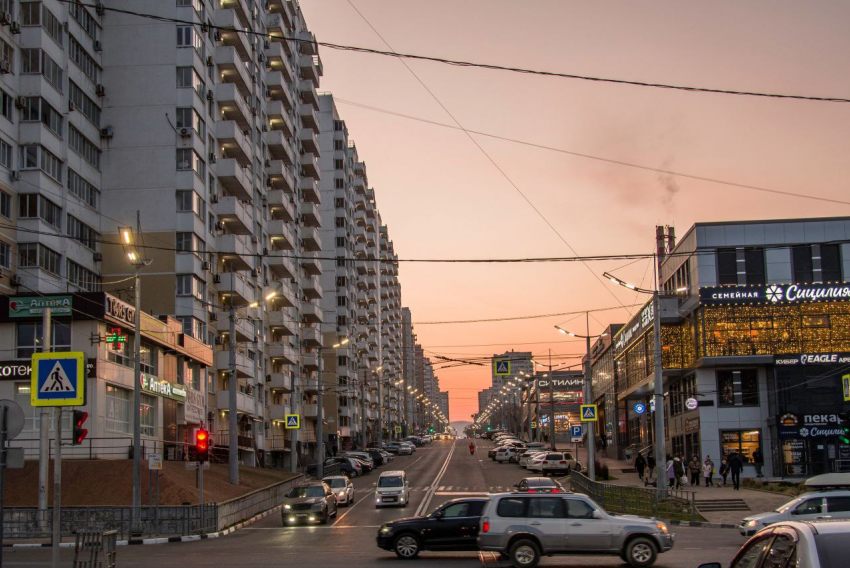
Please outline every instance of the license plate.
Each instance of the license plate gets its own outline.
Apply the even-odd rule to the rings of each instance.
[[[394,502],[398,499],[395,497],[383,497],[382,500],[382,502]]]

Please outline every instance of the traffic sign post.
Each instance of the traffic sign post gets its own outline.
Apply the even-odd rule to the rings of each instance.
[[[598,409],[596,404],[584,404],[580,406],[580,411],[581,421],[586,422],[593,422],[597,421],[598,415]]]
[[[570,429],[571,438],[571,442],[577,443],[582,441],[583,433],[583,425],[573,425]]]
[[[285,429],[300,429],[300,414],[286,414],[285,417]]]
[[[7,441],[13,439],[22,431],[24,424],[24,415],[20,406],[12,400],[0,400],[0,519],[3,519],[4,511],[5,470],[10,467],[17,468],[23,468],[23,459],[18,466],[18,460],[14,459],[15,463],[10,465],[10,450],[6,447]],[[3,562],[3,546],[4,532],[3,523],[0,521],[0,567]]]

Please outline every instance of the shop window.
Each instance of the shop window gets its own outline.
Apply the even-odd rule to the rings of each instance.
[[[746,283],[750,285],[762,285],[766,284],[766,278],[764,248],[750,248],[744,250],[746,278]]]
[[[725,430],[721,432],[721,449],[725,458],[733,453],[738,453],[744,461],[748,463],[752,461],[751,456],[761,445],[759,430]]]
[[[140,422],[141,435],[145,436],[154,437],[156,436],[156,411],[157,399],[153,396],[141,394],[140,415],[141,413]]]
[[[19,323],[17,327],[17,358],[30,358],[32,354],[42,351],[42,340],[43,330],[41,322],[35,322],[31,323]],[[54,320],[51,327],[51,351],[71,351],[71,329],[70,325]]]
[[[737,271],[737,254],[735,249],[719,249],[717,253],[718,284],[722,285],[738,285]]]
[[[753,369],[745,369],[732,371],[727,370],[717,371],[717,380],[718,406],[756,406],[759,404],[758,389],[758,381],[757,370]]]
[[[792,248],[792,259],[794,275],[794,281],[797,283],[811,283],[814,279],[813,271],[812,252],[811,246],[800,246]]]
[[[107,432],[128,433],[130,424],[130,392],[129,390],[106,384],[106,405],[105,428]]]

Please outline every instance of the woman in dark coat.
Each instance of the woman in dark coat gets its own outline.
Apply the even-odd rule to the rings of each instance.
[[[635,461],[635,467],[637,470],[640,480],[643,481],[644,477],[644,471],[646,467],[646,460],[643,455],[639,453]]]

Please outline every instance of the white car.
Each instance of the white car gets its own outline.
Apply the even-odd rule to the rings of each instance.
[[[398,470],[396,471],[388,471],[381,473],[376,488],[375,498],[376,508],[386,505],[399,505],[405,508],[409,502],[410,498],[409,482],[404,471]]]
[[[545,453],[538,450],[530,449],[519,455],[518,462],[520,466],[527,468],[529,460],[533,459],[534,457]]]
[[[494,460],[497,462],[501,463],[513,461],[517,453],[515,449],[511,447],[502,447],[497,450]]]
[[[399,445],[398,455],[411,455],[415,450],[415,446],[412,444],[404,442],[400,442]]]
[[[329,476],[322,479],[329,486],[336,497],[338,505],[344,505],[348,506],[354,502],[354,486],[348,478],[344,476]]]
[[[824,519],[850,519],[850,491],[846,490],[806,492],[773,511],[756,514],[744,518],[738,528],[740,533],[745,536],[751,536],[766,526],[776,523],[786,521],[808,521]]]
[[[548,452],[542,455],[543,458],[539,465],[541,471],[544,475],[549,474],[567,474],[572,470],[581,471],[581,464],[575,460],[571,454],[558,452]]]

